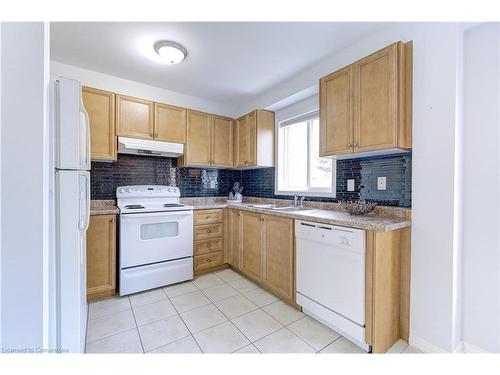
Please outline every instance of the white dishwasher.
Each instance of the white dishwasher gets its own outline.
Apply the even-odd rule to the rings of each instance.
[[[329,326],[366,351],[370,349],[365,339],[365,231],[338,226],[295,220],[296,248],[296,302],[303,307],[304,312]]]

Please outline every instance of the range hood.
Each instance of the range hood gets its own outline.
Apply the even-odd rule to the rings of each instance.
[[[178,157],[183,155],[183,144],[157,141],[146,140],[123,137],[118,137],[118,153],[123,154],[130,154],[161,157]]]

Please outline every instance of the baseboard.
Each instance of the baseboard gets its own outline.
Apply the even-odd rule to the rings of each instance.
[[[425,353],[449,353],[449,351],[447,351],[442,348],[430,343],[427,341],[417,336],[413,335],[412,336],[410,332],[409,342],[409,346],[410,345],[420,350]]]

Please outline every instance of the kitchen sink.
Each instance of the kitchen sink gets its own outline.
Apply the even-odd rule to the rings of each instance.
[[[254,204],[249,206],[249,207],[279,211],[296,211],[313,210],[313,208],[302,207],[298,206],[286,206],[282,205],[264,204]]]

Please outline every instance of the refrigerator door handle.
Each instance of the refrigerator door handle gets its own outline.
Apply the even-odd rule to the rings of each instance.
[[[85,157],[82,167],[83,169],[90,170],[91,148],[91,138],[90,123],[88,114],[86,110],[83,105],[80,105],[80,110],[83,115],[84,121],[85,142],[84,159]]]
[[[86,177],[86,206],[87,210],[86,215],[86,220],[85,231],[87,231],[90,223],[90,211],[91,199],[90,194],[90,174],[86,173],[85,179]],[[90,147],[89,145],[89,149],[90,151]]]
[[[80,180],[79,185],[80,183],[79,202],[80,210],[79,225],[79,229],[84,232],[88,229],[90,221],[90,180],[88,172],[80,174]]]

